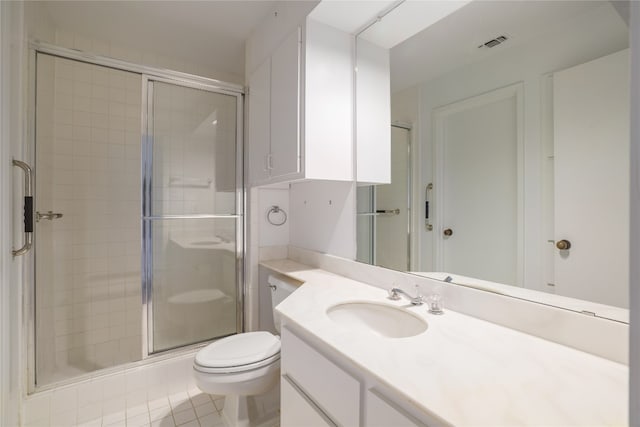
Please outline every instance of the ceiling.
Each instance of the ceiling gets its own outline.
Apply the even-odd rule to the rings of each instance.
[[[486,0],[472,2],[391,49],[392,93],[422,82],[428,81],[466,65],[487,60],[508,49],[517,49],[525,44],[548,42],[550,36],[556,33],[561,34],[567,28],[582,25],[580,17],[596,13],[598,18],[598,28],[585,28],[584,31],[596,31],[602,35],[603,43],[607,40],[626,40],[627,35],[624,22],[610,1],[560,1],[497,1]],[[490,49],[477,49],[480,44],[504,34],[510,39],[503,45]],[[384,18],[380,24],[384,24]]]
[[[276,1],[177,1],[43,1],[39,3],[48,13],[56,28],[79,34],[125,47],[148,51],[209,67],[214,70],[244,76],[245,41],[254,29],[276,5]]]

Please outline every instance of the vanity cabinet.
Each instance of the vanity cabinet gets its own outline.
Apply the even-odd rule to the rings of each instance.
[[[281,371],[283,378],[282,383],[294,384],[302,395],[312,402],[314,406],[330,420],[337,425],[350,426],[357,426],[360,422],[359,404],[360,400],[360,382],[324,356],[293,333],[288,329],[282,329]],[[289,419],[289,412],[295,410],[282,394],[282,420]],[[287,427],[283,421],[282,426]]]
[[[281,426],[296,426],[319,427],[332,427],[336,425],[289,377],[283,375],[281,385],[281,401],[286,403],[287,410],[282,412],[280,422]]]
[[[255,186],[302,180],[326,180],[349,181],[353,179],[353,75],[352,36],[327,25],[307,19],[304,25],[289,34],[271,54],[250,76],[248,95],[248,146],[249,186]]]
[[[374,389],[367,390],[365,399],[367,403],[365,409],[365,418],[367,421],[366,425],[373,427],[413,427],[426,425],[401,409],[392,401],[383,394]]]
[[[282,328],[281,367],[281,427],[316,426],[350,426],[409,427],[433,425],[437,424],[411,414],[397,403],[399,399],[394,397],[392,393],[382,391],[376,382],[365,374],[338,357],[329,357],[285,326]]]

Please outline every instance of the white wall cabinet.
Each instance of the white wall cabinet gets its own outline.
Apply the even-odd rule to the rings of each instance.
[[[365,373],[352,366],[346,367],[339,356],[330,359],[288,328],[285,321],[282,331],[281,364],[281,423],[281,427],[317,426],[382,426],[414,427],[440,424],[430,419],[425,413],[422,417],[411,413],[398,404],[402,399],[381,391],[376,381]]]
[[[329,26],[307,19],[306,23],[287,36],[265,61],[251,75],[249,81],[249,131],[248,140],[249,186],[255,186],[302,180],[326,180],[349,181],[353,179],[353,83],[352,36]]]

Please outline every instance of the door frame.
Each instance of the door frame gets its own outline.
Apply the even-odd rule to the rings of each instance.
[[[435,108],[432,112],[433,159],[433,179],[434,211],[435,215],[433,219],[434,231],[438,236],[433,239],[434,267],[435,271],[444,271],[444,242],[440,235],[444,224],[444,195],[442,191],[442,186],[444,182],[444,122],[450,115],[510,98],[515,97],[516,101],[516,152],[517,198],[516,238],[517,258],[516,273],[517,283],[510,285],[523,286],[524,276],[524,127],[524,85],[522,81],[508,86],[496,89]]]

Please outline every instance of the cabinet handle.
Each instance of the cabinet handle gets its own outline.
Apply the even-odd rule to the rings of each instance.
[[[329,426],[337,427],[338,425],[324,410],[320,408],[316,402],[310,397],[308,393],[299,386],[292,377],[287,374],[283,374],[281,377],[283,381],[285,381],[299,394],[301,398],[305,400]]]
[[[268,170],[272,170],[273,168],[273,158],[272,154],[269,154],[267,157],[267,166]]]

